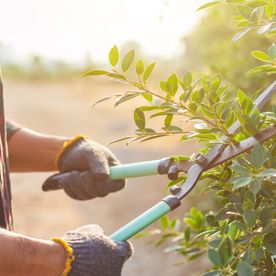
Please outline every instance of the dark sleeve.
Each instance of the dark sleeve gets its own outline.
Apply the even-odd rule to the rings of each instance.
[[[8,139],[10,139],[15,132],[22,128],[22,126],[21,126],[17,123],[11,120],[7,119],[6,122],[7,138]]]

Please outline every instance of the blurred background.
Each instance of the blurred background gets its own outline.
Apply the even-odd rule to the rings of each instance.
[[[271,42],[268,38],[258,37],[250,33],[235,44],[230,42],[234,32],[230,19],[234,11],[217,7],[203,12],[196,12],[197,8],[206,1],[158,0],[147,1],[107,0],[61,0],[57,1],[29,0],[1,0],[0,35],[0,63],[3,75],[7,116],[26,126],[45,133],[73,136],[83,132],[101,143],[107,145],[114,140],[129,135],[135,128],[132,117],[132,111],[137,102],[132,102],[114,109],[112,102],[102,104],[92,108],[92,104],[100,99],[125,90],[125,86],[105,78],[82,78],[81,74],[88,70],[108,68],[108,54],[111,47],[116,43],[122,55],[135,47],[137,58],[141,58],[148,63],[157,61],[157,65],[152,77],[152,84],[174,72],[181,75],[188,71],[200,71],[210,75],[221,72],[223,78],[251,94],[264,85],[262,75],[250,76],[244,74],[251,68],[258,65],[258,61],[250,57],[250,51],[257,49],[266,51]],[[107,234],[112,232],[160,200],[167,192],[165,188],[167,180],[163,177],[151,177],[129,180],[127,186],[123,191],[102,199],[97,199],[87,202],[77,202],[66,197],[63,192],[41,193],[41,185],[49,174],[44,173],[12,174],[12,186],[15,226],[15,231],[40,238],[48,238],[59,235],[82,224],[95,223],[101,225]],[[149,239],[132,240],[136,249],[135,254],[125,267],[123,275],[199,275],[204,269],[207,261],[203,258],[196,264],[187,262],[176,266],[177,257],[163,252],[151,244]],[[177,154],[184,154],[188,155],[197,150],[198,144],[179,143],[176,137],[152,142],[131,144],[127,146],[123,143],[109,145],[123,163],[150,160]],[[199,200],[194,192],[187,198],[182,207],[177,210],[179,216]],[[204,209],[204,199],[200,205]]]

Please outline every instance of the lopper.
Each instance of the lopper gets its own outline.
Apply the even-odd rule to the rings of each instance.
[[[229,144],[229,137],[222,137],[221,142],[210,149],[206,155],[198,154],[194,161],[188,160],[174,161],[174,158],[166,158],[159,160],[128,164],[116,166],[110,168],[110,179],[120,179],[159,174],[163,175],[167,174],[169,179],[173,180],[178,178],[178,173],[181,172],[187,173],[186,181],[180,186],[172,186],[170,190],[171,194],[162,199],[161,201],[133,220],[109,236],[113,241],[125,241],[132,237],[139,232],[166,214],[180,206],[181,200],[187,196],[194,188],[202,173],[251,149],[258,143],[262,143],[271,138],[276,136],[276,124],[237,144]],[[254,101],[254,106],[261,109],[273,94],[276,90],[276,80]],[[228,130],[229,134],[233,135],[237,133],[240,127],[239,121],[236,121]]]
[[[230,143],[230,139],[227,135],[220,138],[220,143],[216,144],[210,149],[206,155],[200,154],[196,156],[194,161],[190,160],[176,160],[172,157],[158,160],[120,165],[110,167],[110,179],[116,180],[151,175],[167,175],[170,180],[177,180],[179,172],[187,174],[186,180],[181,186],[175,185],[170,188],[170,195],[167,196],[151,208],[109,236],[115,241],[125,241],[132,237],[139,232],[166,214],[180,206],[181,200],[187,196],[193,189],[196,185],[202,173],[251,149],[258,143],[262,143],[271,138],[276,136],[276,124],[268,128],[261,131],[255,135],[235,144]],[[276,80],[254,101],[254,106],[261,110],[263,107],[276,90]],[[239,131],[241,124],[237,121],[228,129],[228,133],[233,136]]]

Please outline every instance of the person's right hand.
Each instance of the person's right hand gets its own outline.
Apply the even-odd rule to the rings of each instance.
[[[133,248],[131,244],[127,242],[115,242],[113,241],[103,234],[102,228],[97,225],[86,225],[65,234],[62,238],[73,250],[73,254],[74,258],[71,269],[69,273],[70,276],[117,276],[121,275],[122,268],[125,261],[130,258],[133,252]]]
[[[109,179],[109,167],[119,165],[120,161],[116,157],[108,148],[89,139],[79,136],[70,141],[63,149],[57,160],[58,171],[60,172],[49,177],[42,186],[43,191],[49,191],[59,189],[63,189],[67,195],[74,199],[81,200],[86,200],[98,197],[103,197],[109,194],[123,189],[126,181],[124,179],[120,180],[115,180]]]

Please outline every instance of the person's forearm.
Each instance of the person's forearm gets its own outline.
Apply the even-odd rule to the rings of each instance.
[[[41,240],[28,237],[4,230],[0,228],[0,274],[7,276],[38,276],[36,275],[45,276],[61,276],[65,266],[65,253],[63,247],[59,244],[53,241]]]
[[[11,171],[16,172],[41,171],[52,171],[56,170],[55,160],[58,153],[62,147],[63,143],[69,138],[57,136],[52,136],[39,133],[26,128],[20,128],[8,141],[9,155]]]

